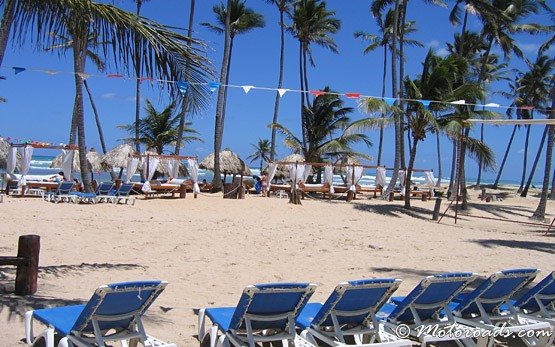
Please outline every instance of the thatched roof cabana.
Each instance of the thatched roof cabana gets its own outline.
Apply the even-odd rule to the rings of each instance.
[[[279,179],[289,178],[290,175],[289,164],[281,164],[283,165],[278,165],[274,178]],[[294,153],[280,160],[275,161],[278,162],[297,162],[301,163],[305,161],[304,157],[300,154],[296,154]],[[267,166],[263,169],[267,171]]]
[[[101,157],[101,162],[106,165],[110,167],[117,168],[126,168],[128,160],[130,156],[136,154],[136,153],[132,146],[128,144],[122,144],[109,151]]]
[[[0,169],[6,169],[7,164],[7,160],[10,147],[10,142],[5,139],[1,137],[0,138]],[[17,162],[16,166],[19,170],[20,166],[21,156],[18,152],[17,157]]]
[[[90,168],[92,172],[108,171],[112,170],[107,165],[103,163],[101,159],[101,155],[93,149],[87,152],[86,157]],[[74,152],[72,171],[80,171],[80,163],[79,156],[77,151]],[[51,162],[50,168],[60,168],[62,165],[62,154],[60,154]]]
[[[156,171],[165,175],[171,175],[170,171],[169,164],[168,164],[171,159],[165,158],[162,156],[163,157],[159,157],[158,167],[157,165]],[[142,160],[146,160],[147,156],[147,155],[158,156],[159,156],[156,152],[150,151],[145,151],[141,156],[141,163],[139,167],[142,171]],[[179,175],[182,176],[188,176],[189,174],[185,166],[184,166],[182,161],[179,161]]]
[[[225,149],[220,152],[220,159],[221,173],[225,175],[232,174],[239,174],[247,176],[251,175],[252,173],[249,167],[237,155],[229,149]],[[209,170],[214,172],[214,152],[203,159],[199,166],[201,168]]]

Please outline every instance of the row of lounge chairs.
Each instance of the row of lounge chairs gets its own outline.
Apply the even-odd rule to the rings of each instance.
[[[340,283],[324,303],[308,302],[317,285],[309,283],[278,283],[247,286],[235,307],[204,308],[199,311],[198,337],[201,343],[209,336],[210,346],[256,346],[262,343],[281,342],[286,346],[293,344],[297,346],[344,346],[355,345],[389,347],[411,346],[416,340],[423,345],[443,341],[453,341],[460,346],[493,346],[496,336],[515,333],[527,346],[551,346],[555,333],[555,271],[515,300],[515,294],[531,282],[540,271],[534,269],[518,269],[497,272],[484,281],[474,290],[463,292],[476,276],[471,273],[451,273],[425,277],[406,297],[392,297],[401,282],[398,278],[370,279]],[[172,346],[146,334],[141,318],[147,309],[168,283],[158,281],[113,284],[99,287],[86,305],[68,306],[28,311],[25,316],[26,342],[31,345],[40,338],[46,339],[46,347],[54,347],[54,334],[58,333],[61,340],[59,346],[66,346],[68,342],[81,346],[104,346],[104,342],[137,339],[146,346]],[[32,323],[34,318],[49,327],[35,339]],[[206,331],[206,317],[213,323]]]
[[[74,182],[61,182],[55,191],[45,193],[43,197],[47,201],[58,203],[61,202],[72,202],[77,204],[82,202],[95,204],[101,202],[107,202],[115,204],[123,203],[127,204],[129,201],[133,206],[136,198],[129,196],[134,184],[121,184],[117,190],[112,182],[102,182],[93,193],[85,193],[74,190]]]

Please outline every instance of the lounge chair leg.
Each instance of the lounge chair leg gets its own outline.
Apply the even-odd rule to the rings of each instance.
[[[200,309],[198,313],[198,338],[200,343],[202,344],[206,334],[205,327],[205,309],[203,308],[204,309]]]
[[[26,342],[28,345],[32,345],[34,337],[33,334],[33,312],[35,311],[27,311],[25,314],[25,330]]]
[[[54,329],[49,327],[45,332],[44,336],[45,340],[45,347],[54,347]]]
[[[214,347],[217,345],[216,342],[218,339],[218,346],[223,346],[223,341],[219,341],[225,338],[225,335],[222,335],[219,340],[218,337],[218,329],[217,325],[213,325],[210,330],[210,347]]]
[[[73,343],[70,342],[67,337],[65,337],[61,339],[57,347],[73,347]]]

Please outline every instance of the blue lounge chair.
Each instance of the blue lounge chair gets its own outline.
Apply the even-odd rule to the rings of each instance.
[[[44,338],[47,347],[54,347],[54,335],[59,334],[61,339],[57,346],[91,346],[104,347],[106,341],[113,341],[126,342],[132,340],[137,340],[147,346],[176,346],[171,344],[167,344],[146,334],[142,321],[143,314],[164,289],[168,282],[160,281],[139,281],[112,284],[101,286],[94,293],[87,304],[57,307],[28,311],[25,315],[25,321],[26,341],[30,346]],[[37,320],[46,325],[46,329],[37,337],[33,337],[33,320]]]
[[[93,203],[93,204],[99,202],[100,197],[104,197],[108,195],[112,189],[114,183],[110,182],[102,182],[97,188],[94,193],[74,192],[70,193],[78,197],[76,203],[82,202]]]
[[[461,346],[485,346],[490,343],[487,337],[475,340],[466,336],[473,336],[477,329],[462,325],[456,322],[448,306],[452,299],[464,289],[476,277],[471,273],[448,273],[425,277],[406,297],[392,298],[391,302],[384,305],[378,316],[386,319],[386,326],[398,335],[405,337],[411,337],[418,340],[423,347],[432,342],[452,341]]]
[[[119,189],[115,192],[114,197],[112,201],[113,203],[118,204],[122,201],[126,204],[131,201],[131,205],[134,205],[135,201],[134,197],[129,196],[133,188],[133,183],[126,183],[121,185]]]
[[[57,203],[61,201],[65,201],[69,202],[74,201],[77,197],[71,194],[75,182],[69,181],[60,182],[56,191],[47,193],[43,196],[45,200]]]
[[[302,330],[300,337],[317,347],[317,339],[329,345],[338,346],[350,346],[345,341],[345,336],[353,336],[356,345],[389,346],[409,347],[413,345],[410,340],[402,339],[384,330],[383,322],[379,322],[376,314],[397,288],[401,281],[394,279],[367,279],[340,283],[331,294],[324,304],[318,303],[308,303],[301,312],[296,321],[297,326]]]
[[[539,270],[535,269],[514,269],[494,273],[473,291],[460,295],[454,300],[453,311],[457,321],[463,324],[487,330],[504,336],[509,333],[518,334],[523,331],[525,336],[519,336],[527,346],[546,346],[551,337],[551,325],[547,322],[538,320],[518,313],[512,306],[510,299],[518,291],[533,281]],[[536,336],[531,336],[525,332],[537,331]]]
[[[514,302],[513,306],[521,312],[525,314],[534,316],[546,320],[555,325],[555,270],[536,285],[522,295],[519,299]]]
[[[252,285],[245,288],[236,307],[203,308],[199,312],[199,339],[202,343],[206,335],[205,324],[206,316],[210,319],[213,324],[209,332],[210,338],[210,346],[215,347],[217,342],[221,345],[230,343],[236,346],[246,346],[253,347],[260,342],[285,341],[294,342],[297,346],[302,345],[304,340],[300,339],[295,330],[295,320],[315,290],[316,285],[307,283],[275,283],[271,284],[264,284]],[[217,337],[220,330],[221,335]]]

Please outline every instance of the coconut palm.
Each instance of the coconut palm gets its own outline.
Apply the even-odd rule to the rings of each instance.
[[[521,92],[527,96],[526,101],[528,105],[540,110],[548,109],[549,95],[552,77],[552,72],[555,63],[555,59],[551,59],[544,55],[539,55],[536,60],[533,66],[530,67],[530,71],[528,71],[521,76],[519,83],[519,92]],[[543,149],[549,126],[546,126],[533,164],[527,182],[522,191],[521,196],[526,197],[528,191],[532,181],[541,153]],[[530,112],[533,114],[534,110]]]
[[[214,145],[214,172],[213,185],[216,189],[220,189],[222,185],[220,171],[220,158],[219,153],[222,145],[225,117],[225,112],[227,97],[227,87],[229,76],[234,39],[236,35],[248,32],[256,28],[260,28],[265,26],[264,17],[245,6],[245,0],[228,0],[225,7],[223,3],[213,7],[213,11],[216,16],[217,24],[201,23],[201,25],[205,26],[217,33],[224,34],[224,47],[223,58],[220,77],[220,82],[225,85],[219,89],[216,110]]]
[[[86,190],[91,192],[89,169],[86,164],[86,148],[83,112],[83,79],[85,71],[89,35],[93,32],[112,44],[104,45],[103,54],[112,58],[119,69],[129,72],[129,66],[141,65],[147,78],[155,76],[165,80],[174,80],[180,78],[180,72],[186,61],[190,61],[192,68],[191,80],[204,83],[209,68],[207,59],[200,54],[199,41],[192,41],[196,44],[191,49],[184,44],[191,39],[173,32],[153,21],[126,12],[114,6],[87,0],[46,0],[38,2],[31,0],[18,0],[15,5],[13,13],[14,37],[23,42],[25,38],[31,35],[35,36],[34,41],[48,46],[60,43],[56,38],[49,35],[51,31],[65,37],[72,36],[74,40],[73,49],[76,93],[74,104],[74,118],[77,124],[77,138],[83,183]],[[166,88],[173,92],[177,91],[176,85],[166,84]],[[136,54],[136,42],[140,42],[140,59]],[[0,46],[0,56],[4,51]]]
[[[135,150],[139,153],[141,152],[139,139],[140,133],[139,135],[140,130],[138,126],[140,118],[141,92],[141,78],[141,66],[140,61],[141,57],[140,50],[140,42],[137,38],[135,41],[135,54],[137,58],[137,62],[134,66],[134,70],[136,79],[135,84],[136,89],[135,102],[135,136],[134,140],[135,146]],[[136,7],[135,15],[139,18],[143,3],[150,0],[134,0]],[[191,37],[191,35],[188,36]]]
[[[300,93],[301,101],[301,119],[302,139],[303,147],[307,147],[308,137],[308,127],[304,119],[305,111],[305,105],[309,105],[307,60],[313,67],[315,65],[310,45],[315,44],[328,49],[335,53],[338,53],[337,45],[330,35],[335,33],[340,29],[341,23],[339,19],[335,18],[335,11],[328,11],[325,1],[313,0],[298,0],[294,6],[293,11],[290,15],[292,23],[288,30],[299,42],[299,55],[300,89],[306,93]]]
[[[146,145],[147,150],[153,149],[159,154],[163,154],[165,146],[172,144],[177,141],[178,133],[177,128],[179,121],[179,115],[175,115],[175,102],[168,105],[163,111],[159,112],[155,109],[151,102],[147,99],[145,110],[146,116],[139,121],[139,142]],[[202,141],[199,137],[195,136],[198,132],[190,127],[191,122],[187,122],[185,127],[184,132],[192,135],[183,136],[182,142],[187,143],[194,141]],[[136,124],[124,125],[118,126],[133,135]]]
[[[259,139],[258,144],[251,144],[256,151],[246,158],[251,160],[251,163],[256,160],[260,160],[260,172],[262,172],[264,162],[271,162],[271,144],[269,140],[263,139]]]
[[[394,11],[389,10],[383,20],[380,16],[376,18],[380,33],[380,36],[359,31],[354,34],[355,38],[360,38],[370,44],[363,51],[365,55],[380,47],[383,48],[384,59],[383,60],[382,88],[382,92],[381,96],[385,98],[386,88],[387,65],[388,61],[387,58],[388,52],[391,48],[391,40]],[[377,165],[381,165],[381,159],[383,143],[383,127],[380,127],[378,148]],[[416,31],[416,30],[414,21],[410,21],[404,24],[408,27],[405,28],[405,36]],[[424,46],[419,41],[415,40],[406,39],[405,43],[412,46],[420,47]]]
[[[274,5],[278,8],[280,18],[279,22],[280,30],[280,51],[279,70],[279,74],[277,88],[278,89],[282,88],[283,82],[284,60],[285,34],[285,28],[284,17],[285,13],[290,11],[290,7],[294,0],[264,0],[269,4]],[[277,123],[279,114],[280,96],[279,91],[277,91],[276,94],[274,107],[274,111],[272,123]],[[276,140],[276,132],[275,128],[272,128],[271,133],[271,144],[270,159],[274,160]]]
[[[16,4],[16,0],[5,0],[3,4],[4,6],[4,11],[2,19],[0,23],[0,66],[2,65],[3,59],[9,36],[13,20],[15,6]]]

